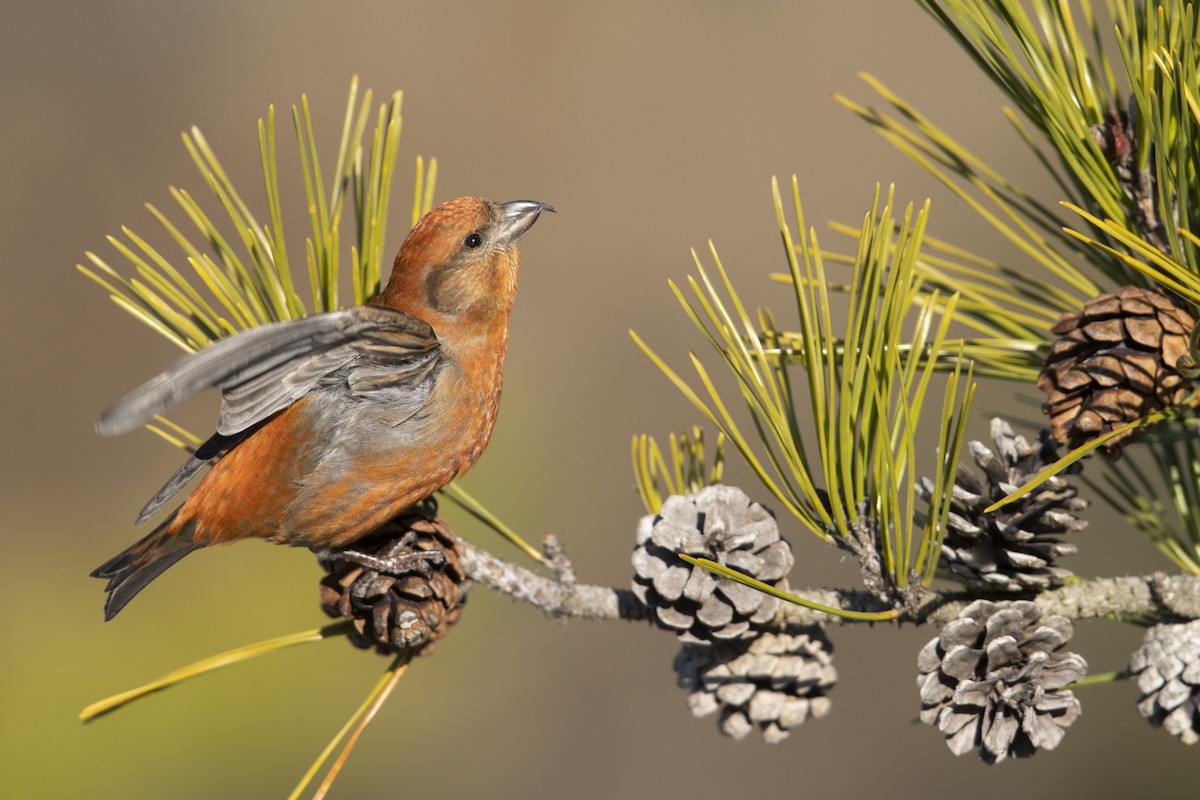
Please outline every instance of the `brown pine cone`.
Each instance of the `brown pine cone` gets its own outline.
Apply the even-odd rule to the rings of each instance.
[[[345,550],[321,557],[321,565],[328,571],[319,584],[322,609],[332,617],[345,617],[353,622],[355,630],[349,638],[357,647],[374,647],[382,653],[431,653],[433,642],[445,635],[460,615],[465,598],[460,589],[465,577],[453,532],[441,518],[432,519],[419,513],[410,513],[393,520],[367,538],[357,541]]]
[[[1160,291],[1127,285],[1115,294],[1104,294],[1090,300],[1080,309],[1063,315],[1050,330],[1057,336],[1036,385],[1047,395],[1042,410],[1048,415],[1055,440],[1075,449],[1119,426],[1181,402],[1188,387],[1184,379],[1175,369],[1178,358],[1188,352],[1188,340],[1195,323],[1191,315]],[[1132,435],[1127,433],[1106,443],[1100,450],[1108,457],[1116,459]]]

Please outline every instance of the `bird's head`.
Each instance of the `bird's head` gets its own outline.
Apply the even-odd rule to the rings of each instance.
[[[439,320],[450,318],[457,323],[486,323],[498,317],[506,317],[515,297],[519,260],[518,238],[536,222],[542,211],[555,211],[550,205],[533,201],[494,202],[478,197],[460,197],[440,204],[423,217],[406,238],[396,258],[390,279],[376,302],[411,313],[439,329]]]

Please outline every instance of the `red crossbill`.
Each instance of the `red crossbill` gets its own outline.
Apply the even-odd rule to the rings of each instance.
[[[508,334],[508,320],[518,283],[518,239],[550,205],[528,200],[498,204],[475,196],[446,201],[426,215],[404,240],[385,289],[369,304],[246,330],[189,355],[105,409],[95,427],[102,436],[131,431],[183,399],[212,386],[221,389],[222,402],[215,432],[141,510],[139,524],[159,510],[212,458],[221,455],[190,496],[151,533],[91,573],[108,581],[105,619],[111,619],[153,579],[190,552],[207,545],[253,538],[322,550],[347,546],[468,471],[487,446],[497,413]]]

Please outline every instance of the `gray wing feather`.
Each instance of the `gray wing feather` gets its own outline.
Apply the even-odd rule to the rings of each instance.
[[[196,475],[214,454],[241,441],[241,434],[322,385],[339,386],[351,396],[374,396],[409,415],[418,411],[430,393],[429,378],[439,363],[440,354],[435,334],[427,324],[407,314],[378,306],[363,306],[292,321],[268,324],[232,336],[186,357],[114,403],[100,417],[95,426],[102,435],[116,435],[140,426],[176,403],[209,387],[222,389],[222,404],[215,436],[181,466],[138,514],[138,525],[156,513]]]
[[[339,339],[353,309],[308,317],[299,320],[266,324],[218,341],[203,349],[182,358],[166,370],[117,400],[101,414],[96,424],[97,433],[108,436],[125,433],[138,427],[177,403],[207,388],[217,386],[244,373],[260,371],[259,364],[276,367],[285,354],[295,357]]]
[[[324,352],[317,352],[275,367],[261,374],[237,382],[229,381],[221,385],[222,393],[222,405],[216,427],[218,433],[227,434],[245,429],[289,405],[312,390],[325,378],[345,370],[355,358],[353,346],[344,344]]]
[[[437,340],[428,325],[405,313],[378,306],[361,306],[345,310],[315,315],[298,320],[267,324],[223,339],[174,363],[170,368],[119,399],[101,414],[96,424],[97,433],[108,436],[131,431],[186,398],[212,386],[222,388],[223,402],[217,429],[220,434],[231,435],[250,427],[291,404],[335,373],[352,369],[353,363],[363,355],[356,340],[366,336],[368,343],[378,336],[388,339],[387,358],[367,357],[371,361],[379,360],[378,371],[400,374],[411,371],[413,362],[436,361]]]
[[[134,524],[141,525],[151,517],[159,510],[175,495],[208,463],[207,459],[196,458],[193,454],[185,462],[144,506],[139,513]]]

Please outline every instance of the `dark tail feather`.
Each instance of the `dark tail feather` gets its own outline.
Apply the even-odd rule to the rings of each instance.
[[[90,576],[109,580],[105,590],[109,593],[104,610],[106,621],[111,620],[127,603],[160,574],[191,552],[205,545],[192,540],[192,524],[185,525],[179,530],[169,530],[175,518],[173,514],[151,533],[93,571]]]

